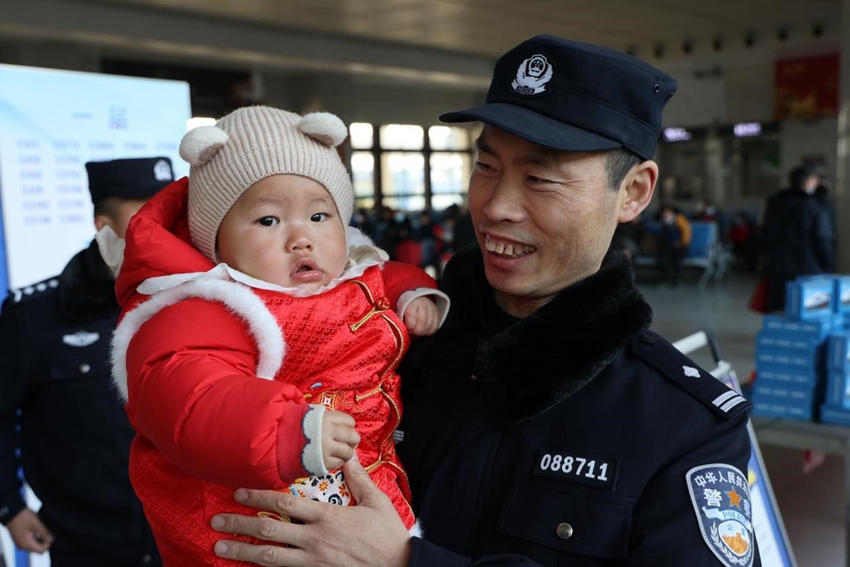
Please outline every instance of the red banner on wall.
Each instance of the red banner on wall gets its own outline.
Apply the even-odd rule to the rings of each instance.
[[[798,119],[812,119],[820,117],[837,115],[839,104],[839,90],[840,80],[839,53],[797,58],[779,59],[775,61],[775,91],[774,116],[775,120]]]

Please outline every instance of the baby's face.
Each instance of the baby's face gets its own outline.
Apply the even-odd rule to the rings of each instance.
[[[236,202],[223,219],[218,236],[218,254],[221,261],[238,270],[260,280],[286,287],[306,286],[315,290],[341,275],[347,262],[345,230],[332,198],[325,188],[314,180],[294,175],[273,175],[252,185]]]

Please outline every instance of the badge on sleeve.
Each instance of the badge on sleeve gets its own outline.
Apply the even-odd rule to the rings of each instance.
[[[735,467],[720,463],[712,463],[693,468],[686,473],[686,481],[703,538],[708,546],[725,567],[749,567],[753,564],[754,554],[754,538],[752,520],[752,511],[747,477]]]

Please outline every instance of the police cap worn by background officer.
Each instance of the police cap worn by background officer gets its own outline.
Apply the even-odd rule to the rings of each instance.
[[[115,299],[115,280],[103,261],[99,244],[93,243],[73,256],[58,276],[10,293],[0,312],[0,445],[0,523],[9,524],[22,517],[14,528],[18,537],[50,532],[54,538],[49,550],[53,565],[161,566],[155,541],[128,476],[129,449],[135,434],[112,384],[110,369],[111,338],[121,310]],[[85,163],[92,201],[96,208],[109,198],[144,201],[173,180],[171,161],[166,157],[147,157]],[[42,505],[36,514],[20,496],[19,465]]]
[[[662,109],[676,90],[676,81],[665,73],[640,60],[626,54],[602,47],[563,39],[548,35],[538,35],[510,50],[497,61],[485,104],[479,107],[442,114],[440,120],[447,123],[480,121],[542,146],[569,151],[598,151],[624,148],[644,159],[652,159],[661,130]]]
[[[154,157],[152,158],[136,158],[118,159],[107,161],[93,161],[85,164],[89,182],[89,189],[93,204],[106,198],[115,197],[126,199],[148,199],[175,179],[171,161],[168,157]]]

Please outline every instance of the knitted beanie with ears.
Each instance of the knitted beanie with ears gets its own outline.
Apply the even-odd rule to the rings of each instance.
[[[181,140],[180,156],[190,164],[188,206],[189,229],[194,245],[209,259],[216,263],[216,239],[222,220],[240,196],[253,184],[271,175],[290,174],[310,178],[325,187],[333,199],[344,226],[348,225],[353,212],[354,196],[350,177],[335,148],[347,137],[347,127],[337,116],[329,113],[312,113],[303,116],[267,106],[251,106],[238,109],[222,118],[213,126],[202,126],[189,131]]]

